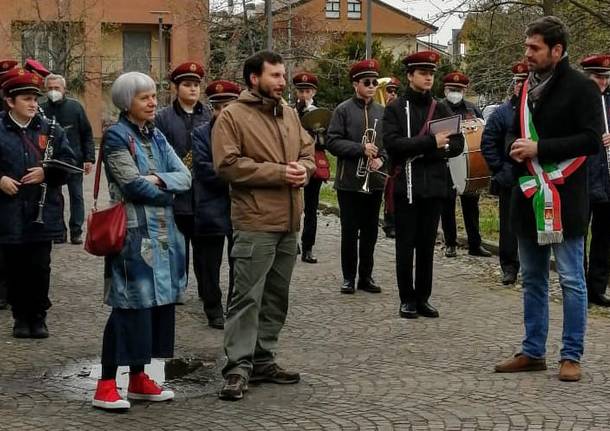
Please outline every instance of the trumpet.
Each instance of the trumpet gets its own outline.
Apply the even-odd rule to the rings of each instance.
[[[363,156],[358,161],[356,172],[356,177],[364,179],[363,185],[359,191],[363,193],[370,193],[369,182],[371,172],[372,173],[376,173],[388,177],[389,175],[381,171],[375,170],[371,168],[372,157]],[[376,136],[376,126],[378,121],[376,118],[373,127],[365,129],[362,139],[362,147],[365,148],[366,144],[375,144]]]

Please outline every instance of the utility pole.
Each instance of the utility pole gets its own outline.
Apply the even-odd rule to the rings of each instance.
[[[367,8],[366,31],[366,58],[371,60],[372,56],[372,0],[367,0]]]
[[[267,21],[267,48],[269,51],[273,51],[273,28],[272,5],[272,0],[265,0],[265,5]]]
[[[170,13],[169,11],[150,11],[150,13],[154,15],[158,15],[158,44],[159,66],[159,74],[158,83],[159,87],[158,92],[160,95],[161,103],[164,104],[163,91],[163,84],[162,86],[164,71],[165,71],[164,60],[163,55],[164,57],[163,19],[163,15],[166,15]]]

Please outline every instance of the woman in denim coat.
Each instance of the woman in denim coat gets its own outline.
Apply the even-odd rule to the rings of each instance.
[[[162,389],[144,373],[144,365],[150,363],[152,357],[172,357],[174,348],[175,304],[179,292],[186,286],[184,238],[175,225],[173,210],[173,194],[187,191],[191,185],[191,175],[162,134],[153,124],[157,104],[155,83],[149,76],[138,72],[130,72],[119,76],[112,86],[112,101],[121,111],[118,122],[107,130],[103,139],[103,157],[111,201],[125,201],[127,216],[127,234],[121,254],[106,257],[104,271],[105,285],[104,302],[113,308],[104,331],[102,354],[102,372],[93,401],[93,406],[105,409],[127,409],[131,405],[118,394],[115,380],[118,366],[130,365],[128,397],[132,399],[163,401],[172,399],[174,395],[172,391]]]

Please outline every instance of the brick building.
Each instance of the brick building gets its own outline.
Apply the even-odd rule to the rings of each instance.
[[[190,60],[206,63],[209,50],[207,32],[208,0],[0,0],[0,37],[9,42],[0,45],[0,58],[12,58],[23,60],[28,57],[35,57],[53,71],[65,74],[68,80],[68,90],[83,102],[97,138],[101,135],[102,125],[113,118],[116,114],[109,99],[109,88],[114,78],[124,71],[136,70],[150,74],[157,82],[161,81],[160,94],[167,99],[168,89],[166,78],[168,70],[179,63]],[[162,42],[160,50],[160,32]]]

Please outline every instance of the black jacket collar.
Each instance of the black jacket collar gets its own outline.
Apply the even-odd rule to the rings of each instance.
[[[188,114],[182,107],[179,102],[177,98],[176,98],[173,103],[173,107],[180,117],[184,117],[188,115]],[[192,115],[201,115],[203,112],[203,105],[199,100],[194,106]]]
[[[15,122],[13,120],[7,111],[2,111],[2,120],[5,126],[9,130],[19,131],[23,128]],[[26,128],[30,130],[40,130],[42,123],[42,117],[38,113],[32,120]]]
[[[422,105],[426,106],[430,104],[432,100],[432,96],[430,90],[423,93],[414,90],[409,86],[407,86],[405,91],[404,98],[417,105]]]

